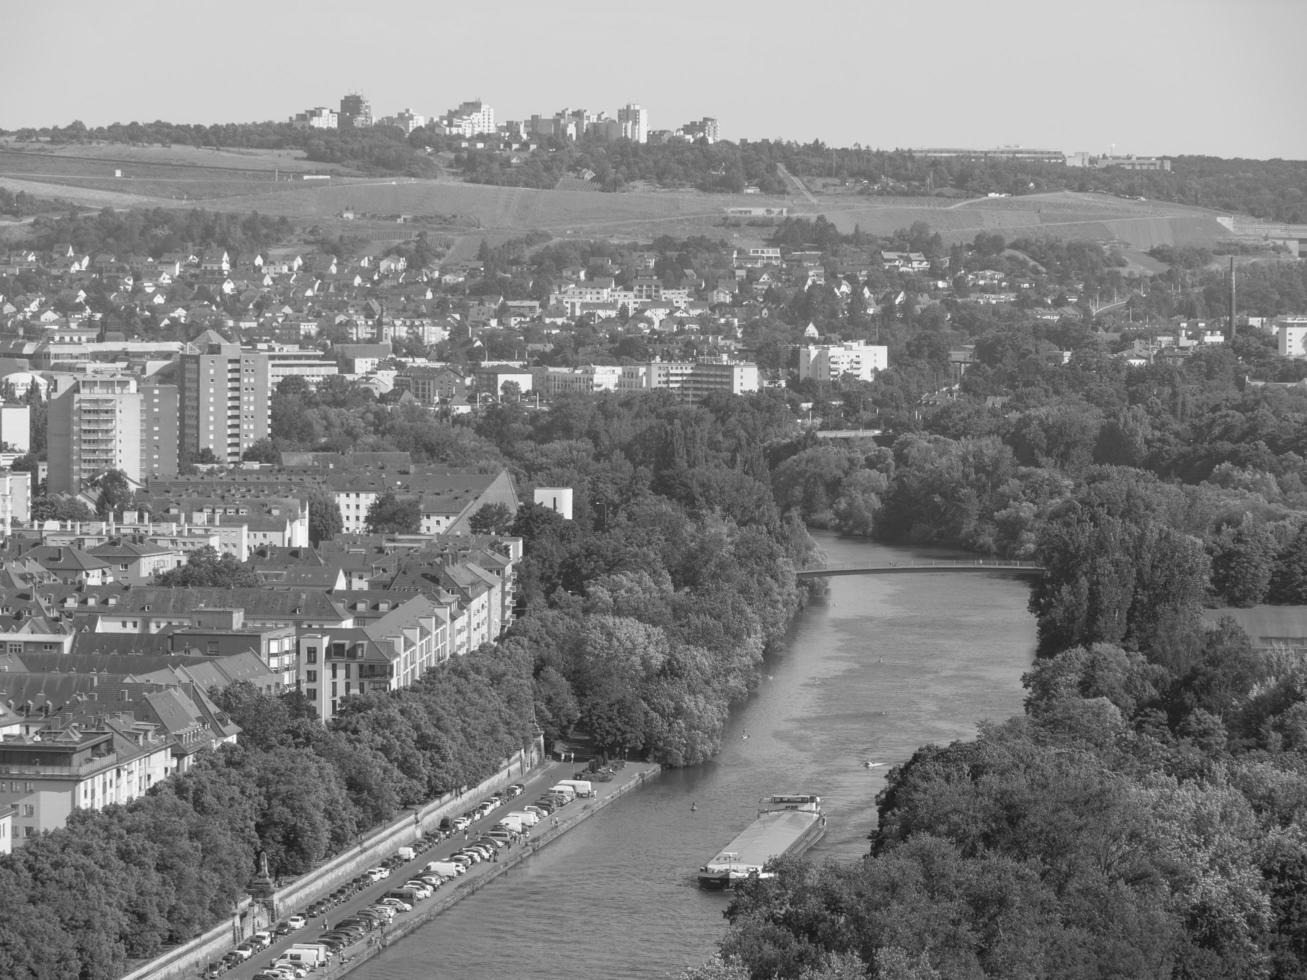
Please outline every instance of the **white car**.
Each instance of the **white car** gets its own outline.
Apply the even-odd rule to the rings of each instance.
[[[387,905],[393,908],[398,912],[407,912],[412,911],[413,905],[396,898],[386,898],[381,900],[380,904]]]
[[[368,869],[365,873],[369,875],[375,883],[376,882],[387,878],[391,875],[390,869],[381,866]]]

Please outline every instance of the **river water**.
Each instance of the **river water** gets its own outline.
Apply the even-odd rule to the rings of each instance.
[[[786,648],[768,660],[758,694],[733,715],[723,750],[715,761],[692,770],[664,772],[358,970],[352,980],[470,980],[664,978],[710,957],[725,928],[723,894],[698,890],[693,872],[753,819],[758,798],[777,792],[812,792],[822,796],[828,816],[827,836],[808,853],[813,860],[850,860],[864,853],[887,766],[906,760],[920,745],[972,737],[979,721],[1004,719],[1020,712],[1023,693],[1018,679],[1033,661],[1034,623],[1026,608],[1028,586],[1020,579],[974,574],[904,575],[833,577],[829,594],[801,613]],[[816,535],[831,564],[913,560],[924,553]],[[888,764],[867,770],[868,761]]]

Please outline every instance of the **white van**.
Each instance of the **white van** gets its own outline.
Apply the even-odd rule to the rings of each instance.
[[[454,877],[460,875],[465,874],[467,869],[464,865],[454,861],[432,861],[427,864],[425,870],[429,873],[440,875],[444,877]]]
[[[560,781],[559,785],[566,786],[571,786],[578,797],[591,797],[595,796],[592,782],[588,780],[574,779]]]
[[[550,788],[549,792],[553,794],[561,794],[565,801],[569,803],[575,800],[577,796],[577,792],[574,786],[564,783],[560,783]]]

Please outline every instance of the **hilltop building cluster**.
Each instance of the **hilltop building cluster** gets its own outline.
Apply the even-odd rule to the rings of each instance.
[[[672,130],[652,130],[648,110],[636,103],[627,103],[611,117],[607,112],[565,108],[549,115],[533,114],[525,119],[496,122],[495,108],[479,99],[466,101],[439,114],[416,113],[407,107],[391,115],[374,117],[370,104],[361,94],[351,93],[342,97],[338,107],[316,106],[295,114],[289,121],[301,129],[345,130],[389,125],[407,133],[428,126],[441,135],[469,139],[486,136],[500,136],[504,141],[519,142],[551,138],[566,141],[591,138],[610,142],[623,139],[638,143],[678,140],[693,142],[702,139],[712,144],[721,138],[718,119],[707,117],[690,121]]]

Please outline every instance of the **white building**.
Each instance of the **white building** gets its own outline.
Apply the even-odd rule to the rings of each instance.
[[[845,377],[866,381],[872,381],[876,373],[888,367],[887,347],[882,345],[872,345],[861,342],[848,342],[838,345],[814,345],[799,348],[799,380],[811,379],[821,382],[830,382]]]
[[[1307,316],[1299,315],[1278,317],[1275,322],[1278,339],[1278,352],[1280,356],[1285,357],[1302,358],[1307,357]]]
[[[444,128],[448,135],[460,135],[466,138],[483,134],[491,134],[496,131],[493,108],[479,100],[463,102],[458,108],[449,110],[444,117]]]
[[[546,507],[557,513],[566,520],[571,520],[573,516],[573,487],[536,487],[533,494],[533,502],[538,505]]]
[[[30,452],[30,407],[25,404],[0,404],[0,443],[6,444],[10,451],[24,454]]]

